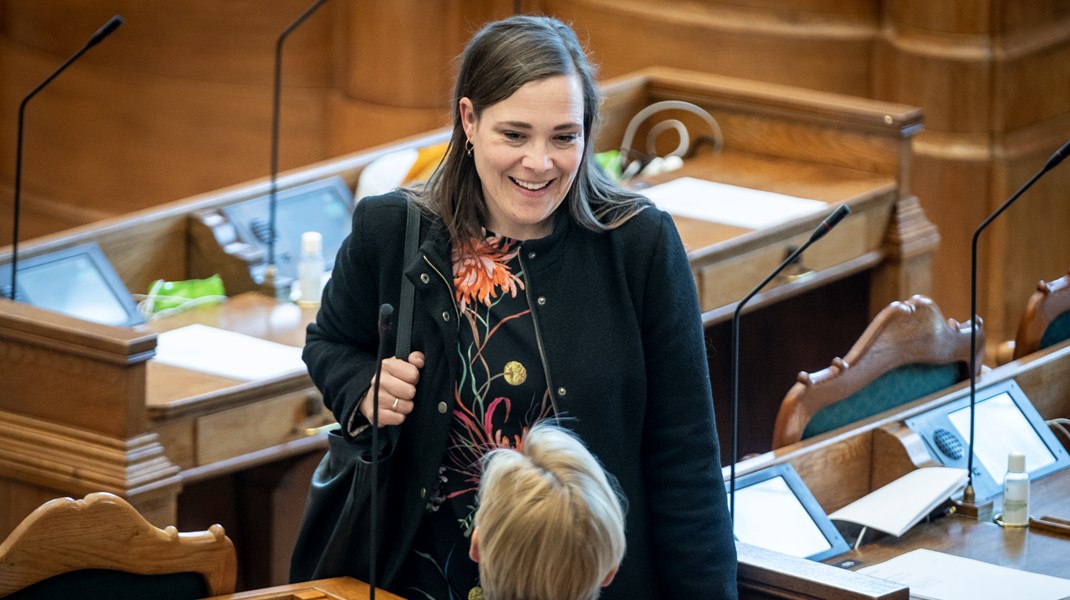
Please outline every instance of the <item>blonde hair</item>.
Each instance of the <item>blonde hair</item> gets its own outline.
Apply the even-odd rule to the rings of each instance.
[[[602,581],[622,560],[625,550],[624,511],[621,498],[599,462],[576,437],[564,429],[545,421],[533,426],[525,438],[521,450],[495,449],[485,456],[475,523],[480,561],[479,570],[486,600],[590,600],[598,597]]]

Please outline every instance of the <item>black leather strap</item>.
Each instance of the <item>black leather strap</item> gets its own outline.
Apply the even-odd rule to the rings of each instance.
[[[397,332],[395,357],[405,360],[411,352],[411,335],[414,298],[414,285],[403,273],[401,284],[401,294],[397,322]],[[415,258],[419,242],[420,218],[420,209],[415,202],[409,200],[408,205],[403,266],[406,270]]]

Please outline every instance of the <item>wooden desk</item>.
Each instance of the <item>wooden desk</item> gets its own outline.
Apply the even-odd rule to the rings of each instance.
[[[904,420],[968,395],[967,383],[858,423],[763,455],[736,466],[739,477],[774,464],[787,463],[792,465],[828,514],[916,468],[936,465],[919,437],[903,425]],[[880,562],[915,549],[924,548],[1026,570],[1070,579],[1070,537],[1039,530],[1008,528],[953,515],[917,525],[899,539],[891,536],[876,537],[859,548],[824,562],[835,565],[847,559],[856,561],[855,569]],[[978,383],[978,389],[1014,378],[1044,419],[1070,416],[1070,344],[1065,343],[987,372]],[[1030,513],[1036,516],[1050,515],[1070,519],[1070,470],[1064,469],[1032,482]],[[994,508],[998,514],[1001,502],[997,497]]]
[[[284,542],[295,534],[310,470],[322,448],[322,437],[301,438],[293,429],[319,417],[319,396],[305,376],[241,383],[152,363],[156,333],[194,321],[298,345],[311,313],[259,294],[266,286],[252,277],[265,258],[223,224],[221,207],[269,193],[265,178],[24,243],[20,249],[24,259],[88,242],[98,243],[130,291],[143,292],[155,279],[180,280],[222,274],[230,300],[221,306],[200,309],[140,328],[105,327],[0,299],[0,443],[0,535],[7,532],[35,507],[52,497],[108,490],[126,498],[155,524],[199,528],[221,520],[244,558],[265,547],[272,549],[266,564],[244,565],[240,572],[256,587],[286,580],[289,546]],[[752,370],[745,374],[743,431],[756,432],[740,444],[744,452],[767,448],[776,406],[806,356],[822,362],[846,348],[868,321],[873,308],[928,288],[928,261],[937,239],[909,187],[910,139],[920,127],[921,112],[910,107],[722,77],[665,69],[652,69],[605,84],[604,128],[596,144],[602,149],[618,146],[629,118],[646,105],[672,96],[693,102],[716,114],[725,136],[724,153],[698,157],[679,173],[852,206],[856,213],[803,259],[809,275],[779,282],[752,302],[742,356]],[[725,371],[728,366],[725,320],[735,301],[809,234],[824,215],[817,215],[754,231],[678,219],[695,275],[712,343],[711,363],[720,426],[727,426]],[[387,153],[441,142],[448,132],[438,131],[280,175],[280,190],[338,175],[354,188],[364,167]],[[836,323],[814,336],[803,327],[821,323],[808,308],[836,295]],[[255,532],[273,524],[272,543],[241,543],[234,518]],[[8,248],[0,253],[0,262],[11,260]],[[769,386],[763,394],[747,386]]]
[[[348,577],[333,578],[280,586],[212,597],[205,600],[362,600],[368,598],[370,591],[370,587],[367,583]],[[404,600],[398,596],[377,588],[375,597],[387,600]]]

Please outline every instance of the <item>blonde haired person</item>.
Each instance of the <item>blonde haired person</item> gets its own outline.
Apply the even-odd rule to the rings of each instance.
[[[601,588],[611,583],[625,552],[624,512],[620,498],[598,461],[577,438],[562,428],[543,420],[529,431],[520,450],[496,449],[486,454],[469,557],[478,563],[485,600],[590,600],[598,597]]]

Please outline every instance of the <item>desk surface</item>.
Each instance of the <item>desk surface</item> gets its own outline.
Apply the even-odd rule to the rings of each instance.
[[[969,391],[960,385],[858,423],[792,445],[741,464],[738,476],[784,461],[792,465],[828,514],[914,468],[935,464],[918,435],[901,425],[904,420],[960,398]],[[868,531],[861,547],[825,561],[829,565],[853,559],[856,568],[873,565],[916,549],[927,549],[1038,573],[1070,579],[1070,536],[1033,528],[1004,528],[990,521],[978,521],[954,514],[933,521],[920,523],[899,538]],[[984,373],[977,386],[980,390],[1013,378],[1044,419],[1070,416],[1070,343],[1065,343]],[[1070,469],[1063,469],[1031,482],[1030,514],[1035,517],[1049,516],[1070,520]],[[993,514],[1001,512],[1001,497],[994,498]],[[1060,443],[1067,446],[1067,439],[1057,435]]]
[[[273,587],[213,597],[207,600],[350,600],[364,599],[369,596],[370,587],[367,583],[348,577],[339,577]],[[387,600],[404,600],[398,596],[377,588],[375,597]]]
[[[305,308],[289,302],[280,302],[259,293],[245,293],[229,298],[223,303],[201,306],[179,314],[148,323],[144,327],[156,334],[193,324],[200,324],[300,348],[304,345],[305,327],[315,318],[316,308]],[[188,410],[191,404],[200,404],[199,410],[218,410],[242,403],[242,391],[250,386],[249,382],[189,370],[160,363],[150,360],[148,364],[146,403],[150,419],[157,420],[169,418]],[[275,381],[261,381],[254,384],[287,388],[306,387],[312,384],[306,374],[288,376]]]

